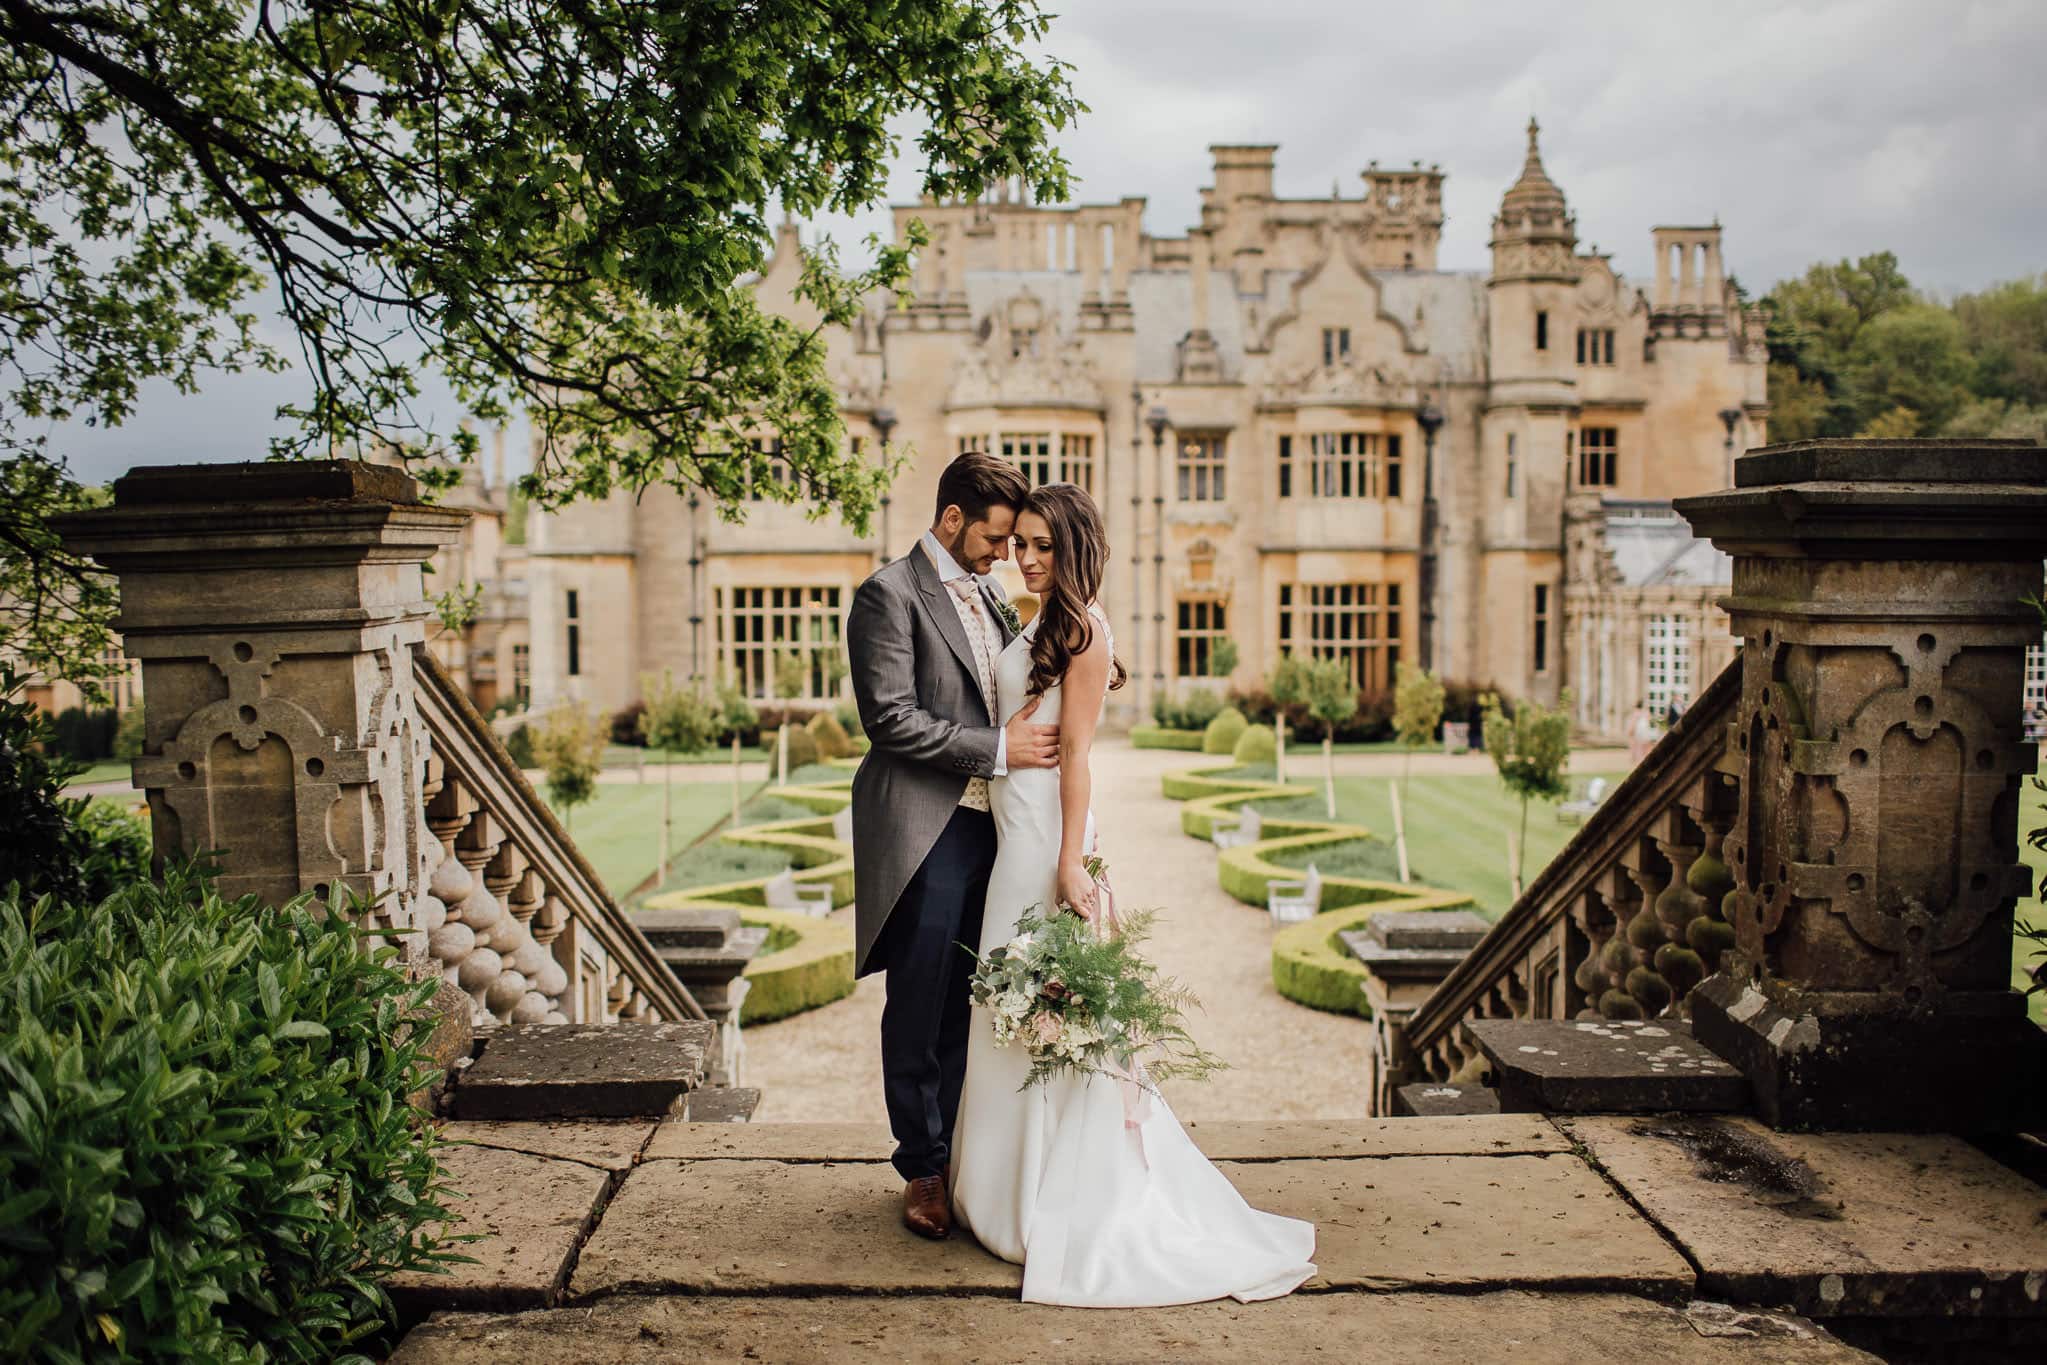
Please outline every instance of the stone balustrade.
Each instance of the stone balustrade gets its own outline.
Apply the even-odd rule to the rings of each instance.
[[[1720,851],[1734,810],[1734,794],[1721,768],[1727,728],[1740,692],[1739,665],[1732,665],[1709,685],[1645,761],[1607,798],[1487,935],[1401,1026],[1379,1028],[1375,1113],[1391,1113],[1392,1092],[1406,1083],[1473,1079],[1481,1054],[1466,1025],[1492,1018],[1642,1020],[1668,1013],[1719,961],[1733,935],[1718,909],[1731,885]]]
[[[703,1011],[621,910],[465,697],[424,647],[426,560],[456,538],[467,512],[420,503],[414,482],[400,470],[350,460],[137,469],[116,482],[113,505],[57,519],[66,541],[119,577],[122,644],[143,666],[147,727],[133,782],[146,793],[158,857],[213,853],[223,892],[280,902],[306,893],[323,902],[360,896],[417,973],[439,972],[469,999],[476,1024],[703,1019]]]
[[[1743,651],[1473,950],[1405,1022],[1378,1029],[1376,1112],[1390,1113],[1392,1091],[1409,1082],[1474,1082],[1485,1068],[1470,1026],[1483,1019],[1690,1019],[1695,1037],[1742,1070],[1760,1116],[1779,1126],[1990,1131],[2042,1120],[2047,1042],[2010,986],[2012,914],[2029,886],[2016,850],[2021,785],[2038,760],[2021,729],[2023,651],[2041,635],[2036,607],[2047,546],[2047,448],[2021,441],[1820,441],[1756,450],[1737,462],[1736,488],[1677,504],[1696,528],[1736,558],[1728,609]]]

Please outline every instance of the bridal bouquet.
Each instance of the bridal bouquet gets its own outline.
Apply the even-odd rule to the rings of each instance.
[[[979,957],[971,984],[972,1000],[990,1011],[998,1046],[1022,1045],[1032,1062],[1023,1089],[1068,1072],[1105,1075],[1150,1089],[1169,1078],[1200,1078],[1227,1065],[1198,1046],[1183,1024],[1183,1008],[1196,1004],[1191,994],[1166,978],[1138,950],[1155,915],[1147,910],[1115,919],[1105,894],[1101,928],[1064,909],[1046,917],[1034,906],[1019,919],[1017,936]],[[1100,881],[1098,860],[1089,867]]]

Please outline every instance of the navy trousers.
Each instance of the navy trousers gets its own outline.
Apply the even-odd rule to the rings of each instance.
[[[992,815],[959,806],[892,911],[873,952],[886,971],[886,999],[881,1022],[882,1061],[886,1107],[897,1146],[891,1162],[906,1181],[945,1173],[965,1071],[971,1012],[969,986],[979,941],[987,887],[998,847]]]

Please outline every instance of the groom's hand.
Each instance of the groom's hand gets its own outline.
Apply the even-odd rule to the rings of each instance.
[[[1059,761],[1058,726],[1033,724],[1031,720],[1042,698],[1033,696],[1011,719],[1005,727],[1007,764],[1010,769],[1047,768],[1057,767]]]

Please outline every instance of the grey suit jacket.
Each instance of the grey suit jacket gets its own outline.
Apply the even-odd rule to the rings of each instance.
[[[993,776],[1000,733],[981,694],[971,641],[929,555],[920,546],[872,574],[855,593],[846,629],[851,676],[863,728],[872,746],[854,776],[852,809],[856,888],[856,973],[863,975],[879,967],[868,960],[887,918],[952,816],[971,777]],[[994,604],[1006,600],[999,584],[981,577],[984,610],[1003,646],[1012,638]]]

